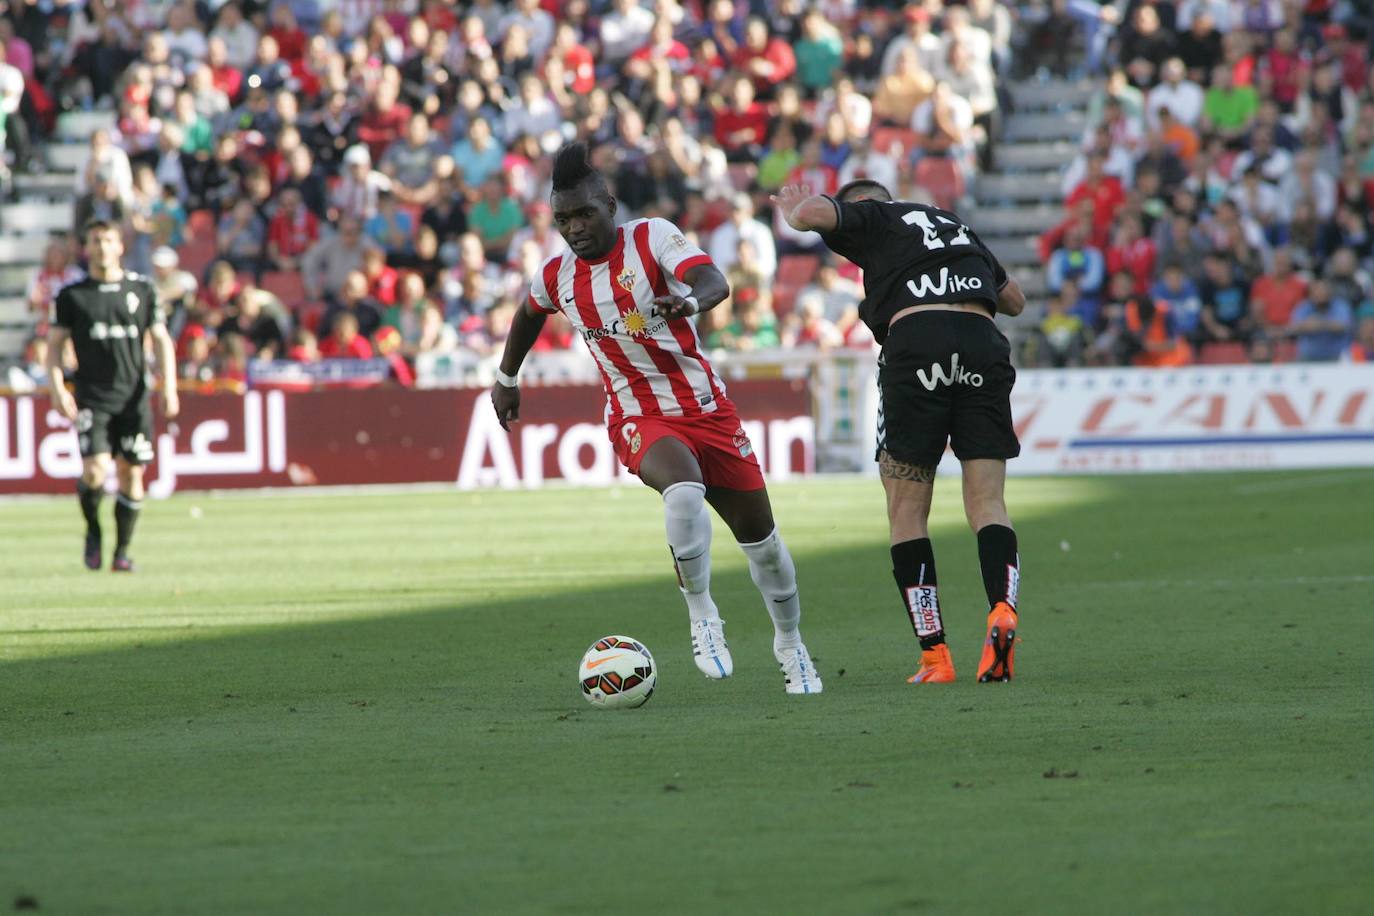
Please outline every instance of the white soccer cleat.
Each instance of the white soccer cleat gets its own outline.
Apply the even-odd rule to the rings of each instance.
[[[700,671],[710,679],[723,679],[731,676],[733,672],[733,660],[724,636],[723,627],[724,621],[718,617],[695,620],[691,628],[694,660]]]
[[[794,648],[785,649],[775,654],[785,678],[785,693],[794,695],[823,693],[823,685],[808,651],[803,644]]]

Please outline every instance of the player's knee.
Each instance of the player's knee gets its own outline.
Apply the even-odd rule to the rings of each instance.
[[[740,545],[748,557],[751,577],[757,587],[765,594],[774,598],[784,598],[796,591],[796,574],[795,565],[776,528],[767,538],[759,542]]]
[[[104,459],[98,456],[85,460],[83,467],[82,480],[89,488],[102,488],[108,476],[108,466]]]
[[[705,488],[703,484],[691,481],[683,481],[667,486],[662,493],[666,515],[671,519],[696,519],[705,509]]]

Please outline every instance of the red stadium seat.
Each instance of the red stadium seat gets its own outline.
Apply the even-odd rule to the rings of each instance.
[[[918,145],[919,139],[918,133],[910,129],[895,127],[876,127],[870,135],[870,144],[872,149],[883,154],[891,155],[895,152],[894,148],[900,146],[901,155],[909,153]]]
[[[315,303],[301,303],[295,310],[297,326],[309,331],[313,334],[318,333],[319,325],[326,311],[325,303],[313,302]]]
[[[206,268],[216,259],[217,253],[216,240],[213,233],[196,235],[194,239],[181,247],[178,251],[180,268],[189,272],[198,278],[203,277]]]
[[[190,234],[198,238],[205,237],[214,238],[217,232],[216,223],[212,211],[205,209],[191,211],[188,217],[187,228]]]
[[[1297,342],[1291,339],[1285,339],[1275,343],[1273,350],[1273,361],[1276,363],[1289,363],[1297,361]]]
[[[954,209],[957,202],[965,193],[965,185],[964,178],[955,161],[946,157],[928,156],[921,159],[915,166],[914,181],[928,192],[937,207],[948,210]]]
[[[293,271],[274,271],[263,274],[260,286],[277,297],[283,304],[289,308],[303,302],[306,298],[304,283],[300,273]]]
[[[1204,365],[1243,364],[1248,362],[1248,354],[1245,346],[1237,342],[1214,342],[1204,345],[1199,355],[1197,362]]]

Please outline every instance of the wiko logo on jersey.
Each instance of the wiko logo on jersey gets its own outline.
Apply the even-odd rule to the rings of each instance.
[[[941,296],[957,293],[981,290],[984,284],[980,277],[966,277],[950,274],[948,267],[941,267],[938,282],[934,282],[931,274],[923,274],[919,279],[919,284],[914,280],[908,280],[906,284],[913,295],[919,298]]]
[[[951,356],[949,372],[946,374],[945,368],[937,363],[932,365],[929,376],[924,370],[917,370],[918,381],[930,392],[942,385],[962,384],[977,388],[983,385],[984,380],[981,374],[971,372],[959,366],[959,354],[955,353]]]
[[[922,638],[937,635],[942,632],[942,622],[938,606],[937,587],[933,585],[919,585],[906,588],[906,595],[909,613],[918,637]]]

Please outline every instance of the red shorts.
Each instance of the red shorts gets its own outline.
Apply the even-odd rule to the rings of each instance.
[[[732,407],[697,417],[627,417],[610,423],[608,430],[617,458],[634,474],[639,474],[641,460],[655,442],[667,436],[684,443],[697,458],[705,485],[745,491],[765,488],[765,482],[751,443]]]

